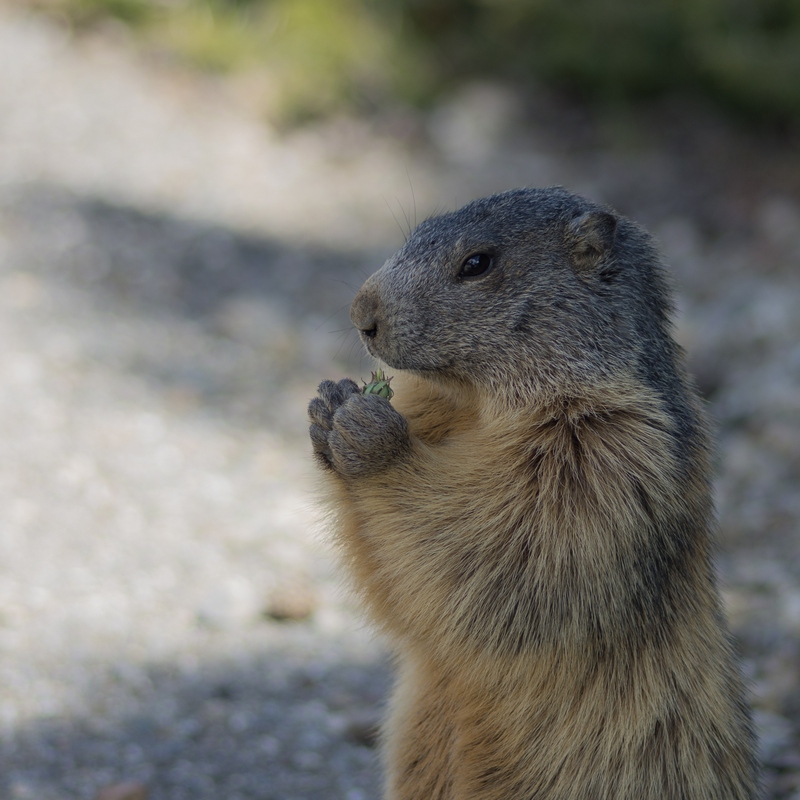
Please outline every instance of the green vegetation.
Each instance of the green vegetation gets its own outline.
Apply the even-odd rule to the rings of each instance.
[[[280,113],[291,120],[321,115],[340,107],[367,109],[393,102],[424,104],[454,83],[472,77],[489,76],[545,82],[600,103],[627,102],[671,91],[694,92],[758,121],[800,121],[800,0],[490,0],[41,0],[80,27],[109,17],[118,19],[191,62],[212,70],[233,71],[264,66],[275,76],[281,98]]]

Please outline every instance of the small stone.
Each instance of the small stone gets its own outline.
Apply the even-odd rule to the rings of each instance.
[[[108,785],[100,789],[97,794],[95,800],[147,800],[148,794],[147,788],[144,783],[132,781]]]
[[[317,596],[309,582],[298,578],[278,585],[269,596],[264,611],[264,615],[271,619],[279,621],[302,621],[308,619],[314,612],[317,605]]]

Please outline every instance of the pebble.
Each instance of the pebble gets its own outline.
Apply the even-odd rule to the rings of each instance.
[[[97,794],[95,800],[147,800],[148,796],[147,787],[143,784],[136,782],[127,782],[107,786],[102,788]]]
[[[306,620],[312,616],[317,605],[317,599],[315,591],[309,581],[298,578],[292,581],[283,581],[271,592],[264,609],[265,616],[278,621],[290,621],[297,622]]]

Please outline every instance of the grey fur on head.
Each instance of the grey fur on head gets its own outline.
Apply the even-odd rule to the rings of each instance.
[[[522,386],[519,397],[558,393],[627,370],[647,374],[649,366],[642,354],[674,348],[669,336],[669,291],[658,255],[649,235],[639,226],[612,211],[560,188],[514,190],[474,201],[459,210],[425,220],[412,233],[403,247],[366,281],[354,302],[350,314],[369,352],[395,368],[416,371],[445,380],[481,384],[486,388],[513,380]],[[659,375],[651,374],[650,382],[659,382]]]

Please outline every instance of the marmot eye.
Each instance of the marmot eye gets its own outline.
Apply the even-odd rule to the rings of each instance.
[[[495,260],[487,254],[483,253],[479,253],[471,256],[465,260],[459,273],[459,277],[466,278],[472,278],[484,275],[492,269]]]

